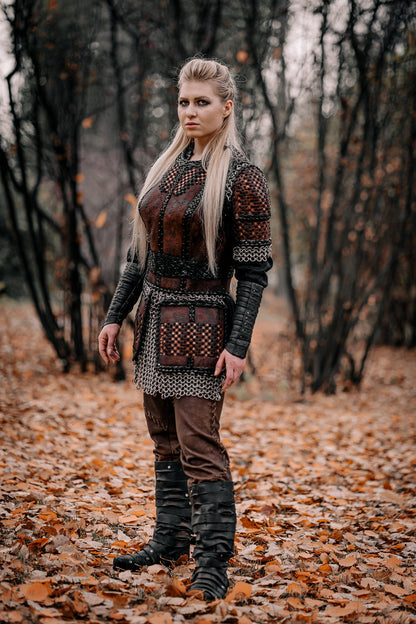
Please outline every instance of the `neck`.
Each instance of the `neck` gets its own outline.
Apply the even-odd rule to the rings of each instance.
[[[201,160],[203,152],[205,145],[201,145],[199,141],[195,140],[194,139],[193,151],[192,155],[190,159],[191,160]]]

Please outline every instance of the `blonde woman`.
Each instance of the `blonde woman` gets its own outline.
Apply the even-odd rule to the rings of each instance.
[[[202,592],[206,601],[223,597],[228,589],[227,567],[229,558],[233,555],[236,517],[233,486],[227,451],[220,440],[219,429],[224,393],[241,375],[260,301],[271,265],[270,214],[269,194],[263,174],[241,152],[236,134],[234,107],[237,89],[228,68],[215,60],[192,59],[184,65],[179,75],[178,109],[179,125],[174,139],[150,170],[139,198],[128,261],[112,300],[99,340],[100,353],[106,363],[118,361],[119,356],[115,342],[123,320],[140,297],[135,320],[134,346],[135,382],[143,391],[146,422],[154,445],[156,486],[156,524],[152,539],[137,553],[114,557],[114,568],[135,570],[159,562],[171,565],[182,555],[189,555],[192,537],[195,563],[190,589]],[[236,302],[229,295],[230,280],[234,274],[237,280]]]

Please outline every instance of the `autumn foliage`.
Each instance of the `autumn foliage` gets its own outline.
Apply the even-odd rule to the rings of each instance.
[[[112,556],[139,548],[151,535],[155,512],[153,490],[152,449],[145,426],[140,395],[131,383],[114,383],[109,372],[62,375],[51,346],[43,336],[34,312],[26,305],[1,302],[2,341],[0,366],[1,452],[0,622],[9,623],[61,624],[67,622],[114,622],[130,624],[316,622],[415,623],[416,586],[415,497],[416,448],[414,444],[415,422],[416,352],[377,347],[370,358],[367,378],[360,392],[341,392],[335,397],[318,394],[299,397],[294,390],[300,369],[297,355],[288,339],[283,311],[270,294],[265,298],[255,336],[252,357],[258,372],[228,394],[221,433],[231,456],[237,499],[238,520],[235,555],[230,564],[231,587],[226,598],[209,604],[186,593],[194,562],[182,561],[172,572],[157,564],[137,574],[112,572]]]

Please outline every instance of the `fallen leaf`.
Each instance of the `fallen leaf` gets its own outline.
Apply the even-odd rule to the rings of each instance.
[[[410,603],[416,602],[416,593],[415,593],[408,595],[404,596],[404,600]]]
[[[403,588],[397,585],[395,585],[385,584],[383,588],[385,592],[392,594],[399,597],[403,596],[406,592]]]
[[[286,591],[289,594],[294,594],[298,595],[302,594],[302,589],[300,585],[298,583],[292,582],[287,586]]]
[[[26,600],[30,600],[36,602],[44,602],[49,596],[51,592],[51,587],[49,583],[39,582],[33,582],[35,583],[26,584],[19,587],[19,593],[21,592],[24,596]]]
[[[238,581],[231,590],[226,597],[225,600],[228,604],[234,600],[239,600],[248,598],[251,596],[252,590],[251,586],[247,582]]]
[[[173,624],[173,620],[172,619],[168,613],[160,612],[159,612],[147,618],[146,622],[149,624]]]
[[[289,597],[286,601],[292,608],[297,609],[302,609],[304,606],[302,602],[298,599],[293,597]]]
[[[169,596],[185,596],[187,592],[187,588],[184,583],[180,580],[176,578],[173,578],[169,584],[167,586],[166,591],[166,595]]]
[[[243,615],[238,618],[237,624],[252,624],[252,622],[247,616]],[[208,624],[212,624],[211,622]]]
[[[350,567],[356,564],[357,562],[357,560],[355,556],[351,555],[343,559],[338,559],[338,563],[343,567]]]

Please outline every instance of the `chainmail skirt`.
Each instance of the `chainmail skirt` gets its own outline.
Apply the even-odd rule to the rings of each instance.
[[[224,373],[215,378],[212,372],[205,372],[181,369],[174,372],[159,370],[158,365],[158,337],[159,327],[158,323],[160,303],[175,303],[178,299],[178,293],[159,288],[145,281],[143,288],[143,296],[148,297],[150,302],[146,322],[142,331],[141,345],[135,364],[133,381],[138,389],[142,389],[146,394],[155,395],[160,394],[161,398],[189,396],[195,396],[219,402],[222,396],[222,385],[225,377]],[[224,304],[224,294],[199,293],[186,293],[186,298],[192,303],[213,304],[213,306]],[[183,293],[180,300],[183,301]]]

